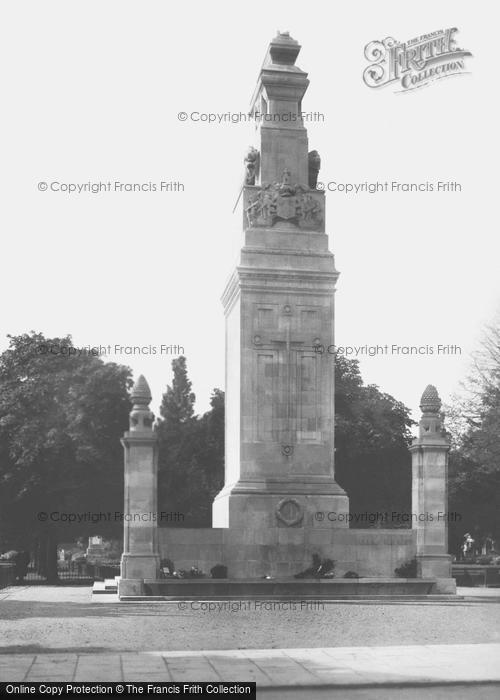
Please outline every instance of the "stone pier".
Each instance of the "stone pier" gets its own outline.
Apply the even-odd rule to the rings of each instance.
[[[412,506],[413,528],[416,534],[417,577],[422,578],[436,578],[436,590],[441,593],[456,593],[456,582],[451,576],[451,558],[448,552],[448,453],[451,445],[442,427],[440,413],[441,401],[435,387],[429,384],[422,395],[420,405],[422,415],[419,425],[419,436],[414,440],[410,449],[412,456]]]
[[[154,414],[148,409],[151,398],[151,391],[145,379],[141,374],[133,387],[131,398],[133,405],[130,415],[130,430],[125,433],[122,442],[125,452],[124,536],[124,550],[121,562],[121,578],[119,582],[119,595],[142,595],[144,591],[144,579],[155,579],[159,577],[160,564],[156,515],[157,511],[157,438],[153,430]]]

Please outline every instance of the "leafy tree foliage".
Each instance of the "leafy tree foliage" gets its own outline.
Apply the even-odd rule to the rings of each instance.
[[[335,365],[335,446],[336,479],[347,492],[350,498],[350,509],[352,514],[386,512],[411,513],[411,461],[408,449],[411,439],[410,429],[413,423],[405,406],[388,394],[381,392],[376,385],[364,385],[359,369],[358,361],[336,356]],[[385,526],[397,526],[403,524],[391,519]],[[367,527],[371,524],[360,520],[357,527]],[[351,526],[357,526],[354,520]]]
[[[9,337],[10,347],[0,355],[0,506],[2,514],[2,546],[14,545],[32,550],[35,538],[39,540],[44,551],[49,551],[45,563],[48,575],[55,576],[55,549],[58,539],[69,539],[92,529],[92,524],[85,520],[71,525],[56,513],[114,512],[123,510],[123,452],[119,440],[127,426],[130,407],[128,393],[131,381],[129,368],[110,363],[90,354],[60,354],[59,348],[73,348],[71,337],[47,338],[38,332]],[[120,534],[122,525],[108,520],[97,523],[95,531],[101,534]],[[47,513],[47,521],[41,520],[37,513]]]
[[[167,386],[167,390],[163,395],[160,410],[161,415],[170,430],[176,430],[181,425],[187,425],[192,419],[194,415],[195,394],[191,390],[191,382],[187,375],[187,368],[186,359],[183,355],[172,361],[173,377],[172,386]]]
[[[211,410],[200,417],[194,415],[195,396],[191,389],[191,383],[187,375],[186,358],[182,356],[172,361],[173,381],[164,394],[160,410],[161,418],[157,426],[159,441],[159,511],[181,513],[185,519],[175,522],[164,522],[160,524],[174,524],[191,527],[211,525],[211,505],[214,497],[223,485],[224,463],[224,392],[214,389],[211,399]]]
[[[496,550],[500,551],[500,357],[500,315],[485,329],[479,350],[473,355],[473,367],[470,376],[464,385],[464,395],[459,399],[455,398],[452,405],[445,409],[451,420],[447,422],[452,438],[452,449],[450,455],[450,511],[455,511],[461,516],[460,520],[450,525],[453,552],[457,549],[466,531],[472,533],[477,545],[487,534],[492,534],[496,542]]]

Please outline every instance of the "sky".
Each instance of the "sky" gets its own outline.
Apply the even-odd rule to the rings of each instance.
[[[297,64],[309,74],[310,85],[303,102],[304,111],[322,113],[325,119],[308,122],[309,147],[321,152],[320,181],[342,183],[387,182],[414,183],[459,182],[461,192],[327,192],[327,233],[340,275],[336,296],[336,339],[340,346],[430,346],[435,354],[361,356],[362,377],[407,404],[417,419],[419,398],[428,383],[436,384],[444,401],[459,390],[484,327],[500,306],[498,187],[497,9],[494,3],[423,2],[410,9],[402,3],[265,2],[256,0],[249,6],[224,1],[183,3],[79,0],[39,2],[22,0],[2,5],[0,52],[5,69],[0,78],[4,105],[1,135],[2,249],[0,351],[8,347],[7,335],[37,330],[48,336],[72,335],[75,346],[113,346],[106,359],[125,364],[147,377],[153,392],[153,411],[157,411],[162,392],[171,380],[171,355],[160,346],[178,345],[184,349],[200,413],[208,409],[211,389],[224,386],[224,319],[220,297],[242,246],[241,211],[232,212],[243,177],[243,156],[249,145],[259,146],[253,124],[201,121],[199,115],[247,112],[266,48],[278,30],[287,31],[303,45]],[[363,81],[366,44],[390,36],[402,42],[447,27],[457,27],[457,44],[471,52],[464,75],[436,81],[422,89],[396,93],[391,85],[371,90]],[[122,191],[62,191],[68,184],[123,182]],[[125,183],[152,184],[181,183],[177,191],[126,191]],[[437,354],[437,345],[459,346],[462,354]],[[146,348],[141,354],[127,355],[127,345]]]

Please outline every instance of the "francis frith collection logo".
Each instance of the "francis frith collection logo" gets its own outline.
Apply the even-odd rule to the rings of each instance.
[[[369,88],[378,88],[393,84],[396,92],[403,92],[426,86],[434,81],[466,73],[465,58],[473,55],[468,51],[460,48],[456,45],[455,34],[459,31],[455,27],[422,35],[402,43],[391,37],[371,42],[365,46],[364,54],[370,65],[363,71],[363,80]]]

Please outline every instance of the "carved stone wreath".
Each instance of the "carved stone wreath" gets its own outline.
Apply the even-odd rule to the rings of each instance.
[[[297,500],[292,498],[285,498],[279,502],[276,508],[276,517],[287,526],[292,526],[301,522],[304,516],[303,508]]]

